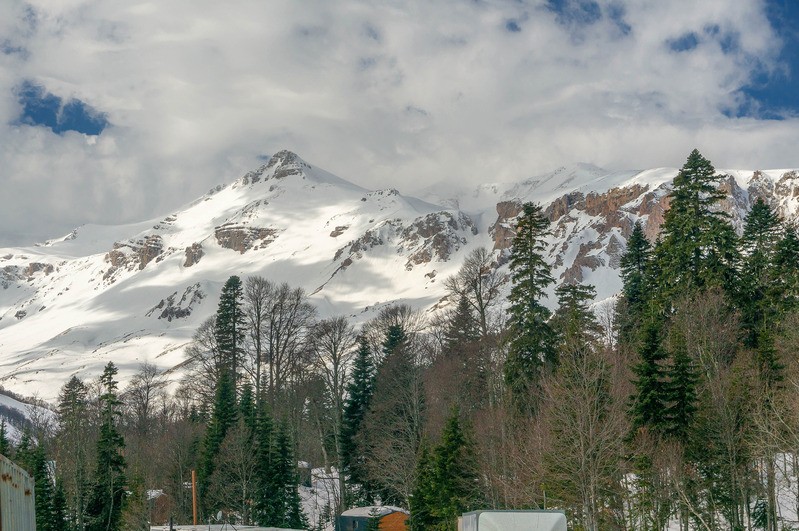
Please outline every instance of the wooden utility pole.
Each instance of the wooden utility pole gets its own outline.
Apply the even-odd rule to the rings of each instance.
[[[193,516],[193,525],[196,526],[198,522],[197,521],[197,502],[196,479],[196,470],[192,470],[192,494]]]

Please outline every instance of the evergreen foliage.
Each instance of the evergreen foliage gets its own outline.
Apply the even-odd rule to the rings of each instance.
[[[593,346],[600,334],[601,330],[594,313],[589,307],[589,302],[593,300],[596,294],[593,286],[578,284],[563,284],[555,290],[560,305],[552,317],[549,324],[557,335],[560,355],[580,355]]]
[[[512,272],[513,286],[510,293],[510,341],[508,357],[505,366],[505,380],[513,399],[520,411],[532,411],[537,399],[539,382],[545,368],[552,368],[556,363],[554,344],[554,334],[548,323],[550,312],[541,302],[547,286],[553,282],[549,266],[544,260],[545,238],[548,234],[549,222],[539,204],[525,203],[517,224],[509,265]]]
[[[228,279],[222,289],[217,311],[214,332],[217,347],[224,366],[221,370],[229,370],[233,377],[234,390],[237,388],[244,352],[244,340],[246,328],[246,314],[242,308],[243,298],[243,288],[240,278],[234,275]]]
[[[621,278],[623,282],[622,297],[623,304],[619,304],[618,311],[618,327],[620,339],[624,342],[631,342],[641,324],[640,320],[651,296],[651,281],[652,247],[644,234],[643,225],[637,220],[628,241],[626,250],[620,261]]]
[[[735,278],[734,266],[737,255],[735,234],[724,213],[715,209],[716,204],[726,196],[718,187],[723,177],[715,174],[713,165],[695,149],[690,155],[674,181],[670,197],[670,205],[661,228],[661,237],[654,254],[660,270],[658,277],[658,291],[662,302],[668,306],[678,294],[719,285],[730,292]]]
[[[454,311],[448,320],[443,339],[443,344],[445,353],[452,354],[456,354],[465,346],[478,340],[480,336],[480,330],[472,310],[472,306],[464,295],[458,297],[458,303]]]
[[[371,502],[371,495],[365,482],[366,475],[364,469],[364,455],[359,455],[357,440],[365,416],[368,410],[374,391],[375,371],[368,342],[365,336],[360,336],[357,340],[359,345],[353,365],[350,382],[347,386],[347,398],[344,405],[341,439],[341,464],[343,472],[347,477],[351,486],[360,485],[361,496],[353,495],[354,498],[358,498],[367,503]]]
[[[0,418],[0,455],[10,457],[11,444],[8,438],[6,428],[6,422],[4,418]]]
[[[93,488],[86,509],[87,530],[92,531],[107,531],[121,529],[121,515],[126,494],[125,459],[122,454],[125,444],[119,429],[120,411],[122,403],[117,394],[117,382],[115,378],[118,371],[113,362],[109,362],[106,366],[100,381],[103,393],[100,397],[101,417],[100,434],[97,444],[97,465],[95,470]]]
[[[673,333],[671,339],[672,361],[668,371],[668,383],[665,390],[666,404],[665,412],[666,420],[666,434],[671,436],[684,443],[687,442],[697,409],[697,393],[696,389],[698,377],[684,339],[680,333]]]
[[[293,444],[285,424],[281,424],[276,435],[271,459],[270,478],[272,496],[269,503],[267,517],[264,525],[294,529],[308,529],[307,519],[301,508],[301,502],[298,491],[297,465],[292,447]]]
[[[433,528],[439,521],[433,514],[436,508],[437,501],[437,492],[435,464],[427,440],[422,441],[416,468],[416,479],[413,493],[410,502],[410,513],[409,526],[412,531],[425,531]]]
[[[634,384],[635,388],[630,412],[631,422],[633,430],[646,427],[658,431],[664,430],[667,426],[667,419],[664,411],[668,401],[667,389],[663,365],[667,356],[661,344],[659,326],[651,320],[644,325],[639,353],[641,361],[632,368],[635,377]]]
[[[222,443],[230,428],[234,426],[238,419],[238,406],[231,370],[222,371],[217,385],[212,413],[208,425],[204,441],[202,467],[200,476],[201,480],[200,496],[205,500],[207,492],[207,479],[210,478],[215,468],[215,461]],[[205,508],[213,513],[212,507]]]

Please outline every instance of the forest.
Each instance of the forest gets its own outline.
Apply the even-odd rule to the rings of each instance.
[[[469,254],[457,274],[445,279],[447,296],[437,311],[425,313],[402,304],[387,306],[373,319],[357,327],[345,316],[320,318],[304,290],[260,277],[230,277],[224,285],[215,315],[197,329],[176,383],[174,375],[145,363],[124,389],[119,387],[113,362],[95,379],[65,381],[52,415],[36,415],[26,421],[22,438],[12,445],[0,423],[0,450],[35,476],[38,531],[144,529],[167,522],[192,523],[192,469],[198,476],[200,521],[207,522],[221,511],[229,522],[301,529],[332,529],[335,517],[350,507],[387,504],[409,509],[412,530],[455,530],[460,513],[480,509],[561,509],[573,530],[783,530],[799,528],[799,284],[799,232],[762,199],[756,199],[738,231],[720,205],[726,198],[712,163],[694,149],[674,181],[658,237],[650,242],[641,223],[630,223],[620,269],[624,288],[616,299],[595,305],[592,285],[556,283],[545,255],[550,222],[540,204],[524,203],[510,251],[498,255],[480,247]],[[331,477],[326,506],[313,517],[302,509],[315,469]],[[554,312],[544,303],[550,293],[557,299]]]

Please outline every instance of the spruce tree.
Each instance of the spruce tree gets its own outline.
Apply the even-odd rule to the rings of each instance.
[[[257,419],[257,414],[253,392],[253,386],[249,383],[245,383],[241,389],[241,395],[239,401],[239,412],[240,416],[250,433],[254,433],[256,429]]]
[[[668,380],[665,391],[666,401],[665,416],[666,434],[684,443],[688,440],[697,408],[697,393],[696,389],[698,377],[684,339],[681,334],[674,332],[671,339],[672,362],[667,372]]]
[[[777,288],[782,295],[778,307],[783,312],[799,309],[799,234],[797,234],[797,227],[793,224],[784,226],[784,233],[776,248],[775,258],[776,280]]]
[[[633,367],[635,378],[633,382],[635,388],[632,400],[632,405],[630,413],[632,428],[636,430],[647,427],[660,433],[667,428],[667,418],[665,414],[665,408],[669,400],[663,365],[666,355],[661,345],[660,331],[658,325],[650,320],[644,325],[639,353],[640,362]]]
[[[410,513],[409,526],[412,531],[426,531],[435,527],[440,520],[432,514],[438,502],[438,495],[435,470],[435,464],[427,440],[422,441],[416,468],[416,476],[414,488],[410,503]]]
[[[341,445],[341,470],[348,478],[350,486],[359,485],[360,496],[353,494],[353,498],[358,498],[367,503],[371,503],[371,496],[370,489],[365,485],[364,456],[359,455],[356,441],[374,392],[375,369],[373,365],[371,353],[366,336],[360,336],[358,340],[359,346],[353,365],[350,382],[347,386],[347,398],[345,402],[342,422]],[[345,505],[349,504],[350,500],[345,500]]]
[[[554,335],[548,323],[550,312],[540,301],[546,295],[544,291],[553,281],[549,266],[544,260],[545,242],[550,222],[544,215],[539,204],[525,203],[518,221],[510,258],[513,286],[510,293],[510,322],[511,336],[508,355],[504,370],[506,383],[518,408],[523,411],[533,409],[537,398],[539,381],[545,368],[555,366]]]
[[[88,387],[74,375],[63,387],[59,395],[57,411],[60,420],[61,428],[57,435],[59,447],[59,453],[62,457],[59,467],[60,475],[64,483],[63,487],[68,497],[68,504],[71,509],[70,518],[78,529],[84,529],[85,508],[90,487],[86,442],[86,431],[89,425],[88,410]]]
[[[276,436],[273,451],[270,476],[272,489],[275,494],[272,500],[271,512],[266,525],[295,529],[308,529],[307,519],[301,508],[301,502],[298,491],[297,466],[292,447],[292,441],[285,424],[281,424]]]
[[[270,522],[273,515],[272,510],[275,504],[274,499],[276,493],[273,487],[272,474],[273,470],[272,461],[274,454],[275,437],[273,420],[267,409],[267,401],[261,401],[257,416],[256,429],[254,440],[254,449],[257,459],[257,481],[253,504],[253,516],[255,521],[262,525],[266,525]]]
[[[200,489],[201,498],[205,500],[207,492],[208,481],[216,466],[216,459],[223,441],[229,429],[235,425],[238,419],[238,405],[231,370],[228,368],[221,373],[216,390],[213,408],[206,432],[203,448]],[[212,507],[204,507],[208,510],[212,510]]]
[[[687,291],[703,289],[712,286],[720,286],[730,291],[735,278],[734,263],[737,255],[735,234],[726,214],[714,208],[726,196],[718,187],[722,179],[722,175],[716,175],[713,164],[694,149],[673,182],[673,188],[670,194],[670,205],[661,228],[661,239],[655,249],[655,259],[660,270],[658,277],[658,292],[668,308],[677,295]]]
[[[53,486],[51,482],[46,456],[43,448],[40,443],[33,450],[28,468],[35,482],[35,499],[36,529],[40,531],[54,531],[55,528],[53,518]]]
[[[121,515],[126,493],[125,489],[126,481],[125,473],[126,463],[122,453],[124,449],[124,440],[119,430],[122,403],[117,396],[117,381],[114,379],[118,371],[113,362],[108,362],[100,380],[103,392],[100,398],[101,418],[100,434],[97,444],[97,463],[92,491],[86,510],[87,530],[92,531],[108,531],[121,529]]]
[[[758,339],[764,327],[773,327],[781,295],[777,275],[776,259],[781,236],[781,224],[779,218],[763,200],[759,198],[752,207],[746,218],[741,241],[741,247],[744,255],[740,269],[740,287],[738,295],[738,301],[742,316],[742,322],[745,332],[744,343],[751,348],[758,348]]]
[[[555,290],[560,304],[549,323],[557,335],[559,347],[561,354],[576,355],[583,353],[594,345],[601,332],[600,327],[593,312],[589,307],[589,302],[593,300],[595,296],[594,287],[590,285],[574,284],[563,284]]]
[[[454,529],[457,525],[457,518],[461,513],[477,508],[479,498],[478,467],[472,437],[469,429],[462,424],[457,406],[452,411],[443,430],[441,442],[436,449],[434,457],[434,473],[437,502],[433,509],[433,513],[441,523],[441,529]]]
[[[246,327],[246,316],[242,307],[243,297],[243,290],[240,278],[234,275],[228,279],[222,289],[216,316],[214,334],[221,360],[225,368],[231,372],[233,379],[233,387],[237,388],[243,357],[244,340]]]
[[[652,247],[644,234],[643,225],[637,220],[628,241],[626,250],[620,261],[621,278],[623,282],[622,297],[617,309],[619,337],[622,342],[627,343],[634,339],[651,294],[651,277]]]
[[[443,343],[445,353],[450,354],[458,354],[465,346],[478,340],[480,336],[480,331],[471,306],[466,296],[462,295],[458,299],[458,303],[455,309],[449,318],[444,331]]]

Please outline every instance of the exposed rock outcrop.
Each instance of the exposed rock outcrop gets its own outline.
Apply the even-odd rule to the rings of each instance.
[[[255,250],[264,248],[276,240],[281,230],[274,228],[251,227],[244,225],[233,223],[227,223],[215,229],[215,236],[217,241],[221,247],[237,251],[242,254],[249,250]]]
[[[194,243],[190,246],[185,248],[185,256],[184,267],[190,267],[198,263],[204,254],[201,243]]]
[[[146,313],[147,318],[157,313],[159,319],[165,319],[170,322],[174,319],[178,319],[186,317],[190,315],[195,307],[201,303],[205,295],[200,288],[200,284],[198,283],[186,288],[183,293],[179,301],[176,302],[178,292],[176,291],[165,299],[163,299],[155,306]]]

